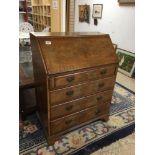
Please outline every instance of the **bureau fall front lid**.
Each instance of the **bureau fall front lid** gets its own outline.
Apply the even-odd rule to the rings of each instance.
[[[41,54],[45,64],[47,72],[47,74],[52,74],[61,73],[69,71],[73,71],[81,69],[89,68],[97,66],[105,65],[111,63],[117,63],[117,58],[110,38],[109,35],[102,34],[96,33],[92,34],[82,33],[72,33],[74,34],[68,33],[45,33],[47,34],[39,33],[33,33],[32,35],[36,37],[37,39],[38,44],[40,48]]]

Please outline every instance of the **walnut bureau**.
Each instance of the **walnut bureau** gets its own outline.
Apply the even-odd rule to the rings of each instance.
[[[68,132],[82,126],[97,120],[100,119],[107,121],[109,116],[109,111],[118,65],[118,60],[110,38],[108,34],[92,33],[55,33],[35,32],[30,34],[32,53],[34,74],[34,78],[37,85],[36,89],[38,113],[46,134],[47,138],[49,144],[53,144],[59,137]]]

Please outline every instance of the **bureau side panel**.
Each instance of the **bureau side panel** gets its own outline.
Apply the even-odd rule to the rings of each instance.
[[[47,79],[46,68],[44,63],[38,42],[36,37],[32,35],[30,35],[32,51],[33,69],[34,74],[34,78],[37,85],[36,89],[36,93],[37,105],[38,110],[41,121],[45,129],[47,130],[48,124],[48,116],[47,95]]]

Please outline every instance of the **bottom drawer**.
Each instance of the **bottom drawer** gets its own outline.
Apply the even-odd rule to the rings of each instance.
[[[64,131],[68,129],[77,125],[81,125],[79,124],[92,120],[90,119],[94,119],[102,115],[108,115],[109,111],[109,108],[110,102],[110,101],[103,104],[101,104],[97,106],[92,107],[77,113],[70,115],[69,116],[58,119],[51,122],[50,127],[50,134],[56,134],[56,133]]]

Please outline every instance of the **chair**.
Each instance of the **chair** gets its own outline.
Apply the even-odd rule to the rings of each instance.
[[[30,23],[26,22],[22,22],[19,27],[19,32],[29,33],[34,31],[33,27]]]
[[[30,37],[29,33],[34,31],[33,27],[30,23],[26,22],[22,22],[19,26],[19,35],[20,51],[20,63],[31,62],[32,62],[32,54],[30,46]]]
[[[34,31],[33,27],[30,23],[26,22],[22,22],[21,24],[20,22],[19,29],[19,34],[20,44],[23,45],[26,43],[26,44],[30,45],[30,37],[29,33]]]

